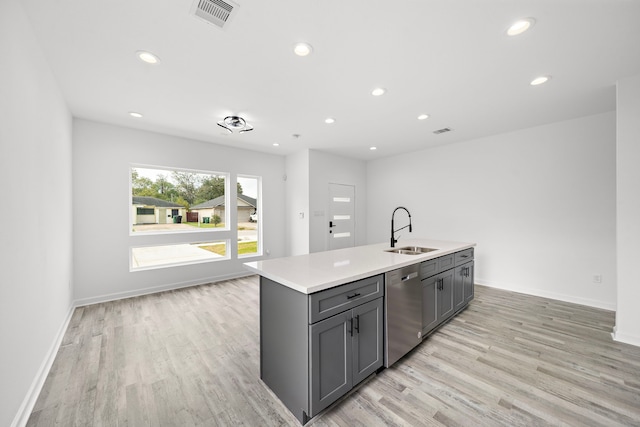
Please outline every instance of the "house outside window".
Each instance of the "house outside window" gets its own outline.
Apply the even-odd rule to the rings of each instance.
[[[198,171],[152,167],[133,166],[130,173],[132,210],[131,217],[131,234],[148,233],[158,234],[175,232],[180,233],[206,231],[210,228],[223,229],[228,230],[226,217],[222,217],[220,222],[214,226],[204,225],[198,220],[191,221],[187,214],[192,206],[214,198],[225,198],[228,193],[228,187],[229,173]]]

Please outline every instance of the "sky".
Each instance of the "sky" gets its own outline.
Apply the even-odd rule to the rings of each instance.
[[[246,178],[239,176],[236,178],[241,185],[243,190],[243,194],[253,198],[257,198],[258,192],[257,183],[258,185],[258,180],[254,178]],[[139,167],[135,167],[139,175],[139,176],[148,178],[155,181],[158,175],[165,175],[168,181],[175,184],[171,178],[171,171],[169,170],[156,169]]]

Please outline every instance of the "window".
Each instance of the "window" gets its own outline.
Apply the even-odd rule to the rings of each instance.
[[[237,175],[237,200],[230,204],[229,193],[230,174],[222,172],[210,172],[142,166],[132,166],[130,172],[130,235],[132,239],[130,250],[130,270],[134,271],[230,259],[235,256],[246,257],[262,255],[261,230],[262,226],[261,203],[261,177]],[[237,254],[231,252],[231,239],[237,239]],[[230,218],[236,218],[236,225],[230,227]],[[176,237],[182,242],[176,244]]]
[[[224,240],[217,240],[217,241],[163,245],[131,247],[130,266],[131,270],[138,270],[206,262],[229,258],[227,251],[228,245],[228,241]]]
[[[155,210],[152,208],[144,208],[138,207],[137,210],[137,215],[155,215]]]
[[[237,179],[238,183],[237,218],[238,240],[238,257],[262,255],[261,242],[261,229],[262,219],[260,201],[261,185],[261,181],[260,177],[239,175]]]
[[[150,233],[211,231],[226,228],[228,213],[225,209],[228,179],[228,174],[216,172],[208,172],[133,166],[131,170],[131,234]]]

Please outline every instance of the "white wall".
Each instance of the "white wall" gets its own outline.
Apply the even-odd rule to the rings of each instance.
[[[388,241],[391,212],[396,206],[405,205],[412,213],[415,236],[476,243],[476,282],[491,286],[609,309],[616,308],[615,208],[615,112],[601,114],[547,125],[373,161],[368,164],[368,239],[370,243]],[[594,284],[592,275],[602,275],[602,284]],[[399,242],[410,234],[404,229]]]
[[[328,203],[330,183],[351,185],[355,186],[355,246],[366,244],[366,165],[364,161],[346,158],[315,150],[306,149],[288,156],[286,161],[287,177],[287,206],[287,255],[298,255],[328,250]]]
[[[640,299],[640,280],[638,276],[638,262],[640,255],[640,189],[640,75],[620,80],[617,86],[617,267],[618,279],[615,339],[640,346],[640,311],[637,306]]]
[[[316,252],[328,250],[328,227],[329,183],[342,184],[355,186],[355,246],[366,244],[366,162],[338,156],[310,149],[309,158],[309,192],[310,196],[309,207],[309,252]]]
[[[309,150],[302,150],[286,157],[286,203],[285,207],[286,215],[286,239],[287,245],[286,249],[287,255],[300,255],[309,253]]]
[[[73,120],[73,183],[75,227],[74,232],[74,270],[75,298],[81,304],[223,279],[249,273],[241,264],[258,258],[246,258],[152,270],[129,272],[129,246],[181,242],[186,237],[179,235],[161,235],[129,236],[129,207],[131,203],[129,189],[129,169],[132,163],[200,170],[207,170],[262,176],[263,247],[272,257],[285,256],[284,223],[285,186],[282,179],[285,169],[284,157],[149,132],[136,130],[78,119]],[[212,237],[209,233],[202,239],[230,238],[232,246],[236,247],[235,230]],[[235,178],[230,181],[230,199],[235,200]],[[229,223],[236,223],[233,214]]]
[[[61,93],[19,2],[14,0],[2,0],[0,4],[0,178],[6,220],[0,229],[1,252],[0,265],[0,426],[24,425],[46,375],[71,312],[72,305],[71,286],[72,226],[71,159],[71,117]]]

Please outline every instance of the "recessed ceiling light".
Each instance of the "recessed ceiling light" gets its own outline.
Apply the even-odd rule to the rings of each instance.
[[[539,76],[530,82],[530,85],[534,86],[539,85],[540,85],[547,82],[551,77],[549,76]]]
[[[372,152],[373,151],[377,150],[377,147],[373,146],[369,148]]]
[[[328,118],[326,118],[325,121],[326,124],[331,124],[335,123],[335,119],[330,117]]]
[[[420,120],[424,120],[430,117],[429,116],[428,114],[422,114],[417,117],[419,121]]]
[[[379,96],[383,95],[386,91],[384,88],[376,88],[370,93],[374,96]]]
[[[146,63],[152,64],[156,64],[160,62],[160,59],[154,54],[150,52],[140,50],[136,52],[136,54],[140,60]]]
[[[129,114],[131,117],[138,118],[142,118],[143,116],[144,115],[138,112],[129,112]]]
[[[277,147],[281,144],[277,143],[273,143],[274,148],[275,147]]]
[[[313,49],[312,46],[307,43],[301,42],[300,43],[296,43],[294,46],[294,53],[297,55],[302,57],[307,56],[312,53]]]
[[[529,29],[534,25],[535,21],[533,18],[525,18],[515,22],[509,27],[507,31],[507,35],[512,36],[521,34]]]

